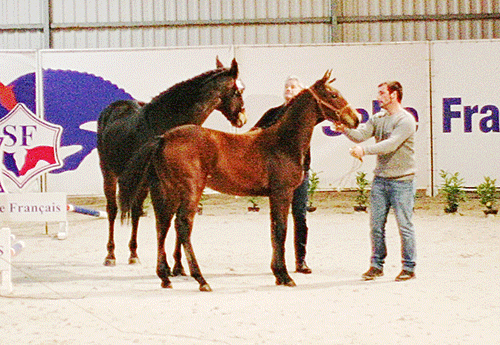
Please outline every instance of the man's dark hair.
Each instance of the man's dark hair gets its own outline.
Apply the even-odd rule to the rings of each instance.
[[[380,84],[379,87],[386,85],[389,92],[390,93],[397,92],[397,98],[400,104],[403,96],[403,88],[401,84],[397,81],[387,81]]]

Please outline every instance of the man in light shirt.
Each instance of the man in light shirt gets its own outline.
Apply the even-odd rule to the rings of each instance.
[[[401,84],[396,81],[389,81],[379,84],[377,99],[382,110],[357,129],[349,129],[342,125],[338,126],[337,130],[345,134],[349,139],[358,144],[350,149],[351,155],[361,160],[366,155],[376,155],[377,159],[370,196],[371,208],[370,218],[372,255],[370,269],[361,276],[365,280],[372,280],[383,275],[383,267],[387,253],[385,238],[385,228],[389,211],[392,206],[395,214],[401,238],[402,272],[396,277],[396,281],[403,281],[415,278],[416,253],[415,232],[412,220],[415,192],[414,180],[416,169],[414,146],[414,137],[416,130],[416,122],[413,116],[401,106],[403,92]],[[358,145],[371,137],[375,137],[375,145]]]

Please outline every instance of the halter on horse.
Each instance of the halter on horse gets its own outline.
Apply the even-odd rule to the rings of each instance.
[[[198,203],[205,187],[232,195],[269,196],[271,213],[271,235],[273,251],[271,266],[277,285],[296,286],[287,272],[284,255],[288,213],[294,189],[300,184],[303,177],[303,161],[309,146],[314,126],[326,119],[342,123],[353,129],[359,124],[358,114],[329,82],[329,71],[308,90],[303,91],[287,104],[283,115],[276,124],[265,129],[251,131],[241,134],[226,133],[197,126],[184,126],[173,129],[143,147],[132,159],[119,179],[120,191],[119,198],[123,218],[129,214],[143,185],[150,187],[157,223],[158,254],[157,273],[162,281],[162,287],[172,287],[168,276],[169,270],[164,247],[167,233],[174,215],[177,240],[184,247],[191,274],[199,283],[201,291],[211,291],[210,287],[203,277],[196,260],[190,238]],[[180,266],[180,245],[176,249],[174,270]]]

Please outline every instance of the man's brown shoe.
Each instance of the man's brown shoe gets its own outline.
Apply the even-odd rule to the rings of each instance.
[[[362,275],[362,279],[366,281],[373,280],[377,277],[379,277],[383,276],[383,271],[384,270],[373,267],[370,267],[370,269]]]
[[[312,273],[312,270],[307,266],[308,265],[304,262],[300,263],[297,263],[296,266],[296,272],[299,273],[308,274]]]
[[[413,279],[416,277],[414,272],[409,271],[405,270],[402,270],[399,275],[394,279],[397,281],[404,281],[408,280]]]

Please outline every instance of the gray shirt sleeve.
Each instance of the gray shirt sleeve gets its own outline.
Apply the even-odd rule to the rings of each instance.
[[[368,145],[364,148],[365,154],[369,154],[373,155],[384,154],[390,153],[396,151],[401,145],[404,142],[411,136],[415,133],[415,124],[410,117],[398,117],[394,123],[394,127],[392,131],[388,137],[377,142],[373,145]]]
[[[414,136],[416,129],[416,122],[412,115],[405,111],[390,115],[384,112],[379,113],[370,118],[367,123],[361,126],[357,129],[347,129],[345,135],[351,140],[357,143],[363,142],[371,137],[375,137],[375,144],[363,146],[364,151],[366,155],[377,155],[377,164],[374,172],[376,176],[391,178],[408,178],[415,174],[416,169],[414,147]]]
[[[370,118],[367,123],[362,124],[356,129],[352,129],[346,128],[345,133],[346,136],[352,141],[356,143],[360,143],[365,141],[374,136],[374,125],[372,119]]]

